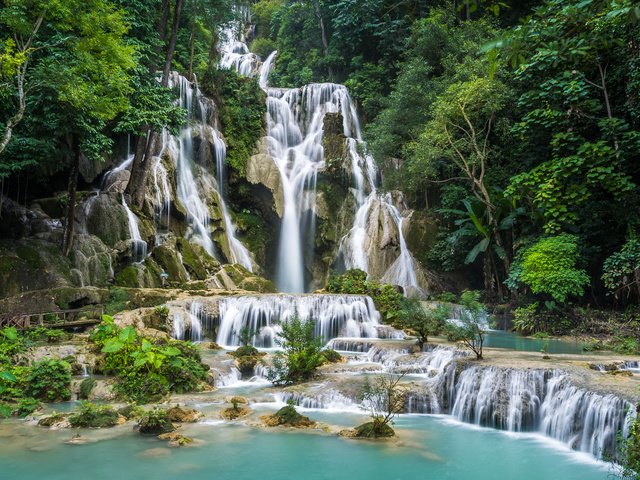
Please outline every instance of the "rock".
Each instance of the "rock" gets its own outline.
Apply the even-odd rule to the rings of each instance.
[[[109,176],[105,178],[105,182],[103,186],[101,191],[107,193],[123,194],[129,182],[130,176],[130,171],[127,169],[121,169],[123,170],[114,171],[110,172]]]
[[[220,350],[223,348],[215,342],[202,342],[197,344],[198,348],[199,348],[203,350]]]
[[[167,433],[174,431],[176,428],[172,423],[165,410],[155,409],[154,410],[147,412],[139,421],[137,426],[140,433],[156,435]]]
[[[103,380],[101,379],[96,381],[87,399],[92,402],[108,402],[116,400],[118,396],[113,387],[113,380]]]
[[[202,413],[194,409],[183,408],[176,405],[176,406],[167,410],[166,413],[167,417],[173,422],[182,423],[192,423],[196,422],[199,418],[204,417]]]
[[[273,159],[268,153],[268,148],[264,137],[259,143],[258,148],[258,152],[249,159],[246,168],[246,179],[253,184],[263,184],[272,192],[274,201],[274,209],[278,216],[282,217],[284,209],[284,203],[280,173],[278,168]]]
[[[162,440],[169,440],[169,445],[173,447],[179,447],[186,446],[193,443],[193,439],[189,437],[185,437],[177,432],[172,432],[159,435],[158,438]]]
[[[130,238],[128,217],[125,209],[118,195],[104,193],[89,197],[84,204],[78,207],[78,221],[81,226],[81,231],[94,235],[101,239],[104,244],[113,247],[119,242]]]
[[[339,432],[339,436],[351,438],[355,438],[378,439],[394,437],[395,435],[395,431],[388,424],[376,425],[376,422],[367,422],[351,430],[343,430]]]
[[[43,418],[38,421],[39,426],[47,427],[55,429],[68,428],[72,427],[69,421],[70,414],[66,413],[55,413],[51,415]]]
[[[239,407],[230,407],[223,410],[220,414],[220,418],[227,420],[235,420],[242,417],[249,415],[252,411],[248,406]]]
[[[271,427],[280,426],[285,426],[299,428],[307,428],[315,426],[317,423],[309,419],[309,418],[298,413],[292,405],[287,405],[279,410],[274,414],[260,417],[261,421],[267,426]]]

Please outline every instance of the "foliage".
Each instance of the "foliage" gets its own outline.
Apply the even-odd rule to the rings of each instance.
[[[60,342],[68,338],[68,334],[64,330],[56,329],[51,329],[43,327],[38,327],[25,331],[25,337],[35,342],[38,341],[43,341],[51,344]]]
[[[341,275],[332,274],[327,283],[326,290],[331,293],[352,294],[367,295],[372,298],[376,307],[381,314],[383,322],[389,323],[393,323],[397,321],[401,312],[404,296],[395,288],[391,285],[381,284],[375,281],[367,280],[367,273],[358,269],[353,269],[347,271]]]
[[[447,327],[447,336],[450,341],[462,342],[468,348],[476,355],[476,359],[481,360],[483,357],[483,347],[486,330],[484,322],[486,318],[486,311],[484,306],[480,301],[480,292],[474,291],[464,291],[460,297],[460,305],[463,307],[462,316],[458,323],[450,323]]]
[[[389,431],[389,424],[392,424],[395,416],[404,411],[406,396],[406,391],[400,384],[404,374],[400,375],[387,374],[378,376],[372,381],[367,378],[360,395],[363,403],[363,408],[368,411],[372,419],[372,424],[371,428],[361,429],[360,436],[364,436],[365,432],[369,436],[376,437],[389,436],[393,436],[393,430]]]
[[[602,279],[603,279],[607,288],[613,292],[616,297],[625,291],[629,297],[634,286],[637,294],[640,294],[640,242],[637,238],[633,237],[624,244],[621,249],[613,254],[604,262]]]
[[[91,428],[100,428],[111,427],[117,425],[120,417],[117,411],[110,406],[106,405],[98,405],[88,402],[83,402],[78,410],[69,417],[69,421],[72,427]]]
[[[141,417],[138,423],[139,432],[143,434],[151,434],[156,435],[171,432],[176,429],[168,417],[166,410],[157,408],[154,408]]]
[[[71,396],[70,388],[71,380],[71,366],[64,360],[45,360],[35,363],[31,368],[26,378],[27,385],[24,392],[29,396],[47,402],[52,402],[69,400]]]
[[[519,307],[514,310],[514,316],[513,325],[514,329],[523,334],[530,334],[538,332],[538,323],[536,314],[538,307],[538,303],[533,303],[524,307]]]
[[[83,380],[80,384],[78,398],[85,400],[89,398],[90,394],[94,387],[96,383],[96,379],[92,377],[88,377]]]
[[[202,81],[203,92],[215,98],[218,107],[222,131],[227,142],[227,161],[230,166],[244,177],[247,162],[255,150],[258,141],[263,133],[263,118],[266,112],[264,93],[255,79],[243,77],[234,71],[210,68]]]
[[[574,235],[564,234],[550,237],[544,237],[523,252],[518,275],[518,280],[529,287],[533,293],[547,293],[556,301],[562,303],[571,295],[581,295],[589,281],[589,277],[585,271],[575,267],[578,260],[578,250],[577,239]]]
[[[274,424],[295,427],[299,427],[310,426],[313,422],[307,417],[300,414],[291,403],[283,407],[276,412],[272,417],[273,420],[275,420]]]
[[[450,308],[446,305],[440,304],[436,306],[423,306],[420,301],[413,299],[404,299],[403,306],[400,315],[399,323],[406,329],[416,336],[418,347],[422,350],[424,344],[428,342],[428,337],[439,334],[445,329],[446,321],[450,316],[451,312]]]
[[[321,355],[324,359],[324,363],[338,363],[342,361],[343,359],[342,355],[341,355],[336,351],[332,349],[326,349],[326,348],[321,351]]]
[[[314,374],[316,370],[323,362],[320,340],[314,336],[314,324],[312,320],[304,321],[297,314],[282,322],[282,331],[276,341],[277,345],[283,349],[273,356],[272,365],[267,376],[270,381],[277,385],[298,383],[310,379]]]
[[[104,373],[116,375],[117,381],[115,389],[127,399],[141,403],[159,399],[170,392],[183,393],[196,390],[207,377],[206,372],[208,367],[201,363],[198,350],[189,342],[173,341],[166,344],[156,343],[139,336],[134,328],[130,326],[122,329],[115,325],[112,318],[105,315],[101,324],[95,328],[90,338],[100,347],[104,356],[103,369]]]

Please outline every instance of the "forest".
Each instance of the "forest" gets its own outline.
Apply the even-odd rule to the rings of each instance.
[[[475,476],[474,461],[456,462],[455,446],[492,455],[504,448],[502,463],[479,465],[476,478],[604,478],[603,467],[619,478],[639,478],[640,227],[640,1],[627,0],[0,0],[0,450],[0,473],[5,462],[17,478],[33,478],[46,463],[20,461],[28,450],[41,452],[63,473],[61,447],[94,442],[78,465],[125,447],[134,452],[126,478],[140,478],[153,461],[159,480],[207,465],[209,449],[221,452],[218,468],[253,480],[273,458],[270,448],[299,453],[285,471],[336,469],[305,455],[332,436],[346,439],[327,456],[352,455],[358,478],[400,475],[428,464],[435,475]],[[135,440],[130,429],[106,438],[91,429],[125,427],[176,447],[195,446],[191,460]],[[418,443],[393,444],[408,456],[391,457],[378,443],[366,454],[347,439],[403,437],[409,430]],[[261,450],[241,469],[233,445],[248,439]],[[32,450],[28,425],[52,428]],[[542,452],[551,460],[523,467],[529,451]],[[458,431],[439,417],[487,429]],[[527,434],[520,437],[491,436],[490,429]],[[589,462],[568,460],[574,449],[589,457]],[[558,441],[543,447],[531,435]],[[343,427],[363,418],[370,420],[350,430]],[[303,428],[317,429],[315,437],[298,432]],[[63,440],[66,427],[80,433]]]

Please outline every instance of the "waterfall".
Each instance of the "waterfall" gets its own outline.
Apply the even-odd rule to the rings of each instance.
[[[275,346],[275,340],[281,329],[281,322],[286,321],[296,314],[304,321],[315,321],[314,335],[326,342],[337,337],[378,338],[378,332],[380,316],[370,297],[354,295],[265,295],[261,296],[244,296],[224,298],[219,301],[220,325],[216,342],[225,346],[239,346],[238,335],[242,328],[248,328],[252,331],[257,332],[252,342],[254,346],[269,348]]]
[[[176,160],[177,186],[177,196],[187,212],[187,216],[190,223],[192,239],[204,247],[209,254],[215,257],[216,253],[209,229],[210,216],[208,207],[203,199],[205,191],[217,191],[220,209],[225,228],[230,263],[238,263],[253,272],[253,263],[249,252],[235,235],[236,229],[224,199],[224,168],[226,156],[226,146],[216,126],[215,105],[201,94],[197,86],[182,76],[173,73],[170,78],[170,87],[179,89],[180,106],[187,111],[187,121],[176,138],[167,131],[163,132],[163,142],[160,157],[168,150]],[[196,161],[193,142],[194,134],[198,134],[201,140],[212,144],[217,168],[215,184],[210,184],[207,173]],[[168,186],[166,179],[166,170],[159,159],[155,166],[157,208],[168,211],[170,204],[167,200]]]
[[[188,340],[194,342],[200,342],[204,340],[207,334],[212,334],[214,327],[215,318],[206,311],[203,305],[199,302],[193,301],[190,305],[188,310],[176,312],[172,315],[172,337],[179,340]]]
[[[604,394],[588,391],[572,384],[568,375],[559,370],[524,369],[472,366],[463,369],[458,376],[456,361],[440,369],[440,374],[424,382],[425,392],[410,395],[407,401],[407,411],[413,413],[448,413],[459,421],[514,432],[538,432],[567,444],[570,448],[586,452],[600,458],[607,457],[612,458],[618,450],[618,435],[627,436],[630,422],[635,416],[635,409],[630,403],[612,394]]]
[[[146,256],[147,252],[147,243],[142,239],[139,228],[137,216],[133,213],[127,204],[123,194],[122,196],[122,203],[127,214],[129,227],[130,237],[132,241],[132,255],[135,262],[142,262]]]

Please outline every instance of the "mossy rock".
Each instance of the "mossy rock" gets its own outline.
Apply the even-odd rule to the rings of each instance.
[[[91,206],[90,212],[86,219],[86,225],[88,233],[95,235],[99,238],[107,245],[114,248],[118,242],[128,240],[130,235],[129,230],[129,223],[126,211],[117,197],[106,194],[101,194],[96,197]]]
[[[162,434],[172,432],[176,429],[164,410],[156,409],[151,411],[150,411],[139,420],[138,425],[139,432],[143,434],[159,435]]]
[[[177,282],[181,284],[187,282],[187,273],[184,266],[180,260],[175,249],[166,243],[153,249],[152,256],[156,262],[169,276],[168,281],[173,282]]]
[[[194,409],[184,408],[177,406],[167,409],[166,414],[170,421],[180,423],[193,423],[203,416],[202,413]]]
[[[236,365],[243,377],[252,376],[254,371],[254,368],[266,354],[265,352],[260,352],[254,347],[249,345],[240,347],[235,352],[228,352],[228,355],[233,356],[236,360]]]
[[[80,383],[78,397],[80,399],[85,400],[89,399],[89,397],[96,383],[96,379],[91,377],[86,378]]]
[[[64,426],[67,422],[71,414],[65,413],[55,413],[51,415],[43,418],[38,421],[38,425],[45,427]]]
[[[235,420],[242,417],[249,415],[252,411],[247,405],[242,407],[230,407],[225,409],[221,411],[220,416],[222,419],[229,420]]]
[[[316,423],[309,418],[298,413],[293,405],[287,405],[276,412],[275,414],[262,417],[263,423],[268,426],[284,426],[300,428],[307,427],[312,427]]]
[[[177,248],[181,251],[182,259],[184,266],[192,277],[201,280],[205,279],[216,271],[220,267],[220,263],[214,258],[201,246],[190,242],[183,238],[181,238],[176,241]]]
[[[389,438],[395,436],[395,432],[392,427],[387,424],[379,424],[376,422],[368,422],[358,426],[352,431],[353,433],[352,438],[366,438],[370,439],[383,438]]]
[[[324,349],[326,350],[322,350],[321,355],[325,361],[325,363],[339,363],[345,360],[343,358],[337,351],[330,349]]]
[[[277,293],[277,289],[274,283],[270,280],[260,277],[256,276],[252,276],[244,280],[238,285],[241,289],[254,292],[263,293]]]
[[[115,285],[122,287],[135,288],[139,288],[143,286],[140,277],[139,273],[139,269],[136,265],[131,265],[126,267],[115,275]]]
[[[145,412],[142,408],[136,405],[130,404],[120,408],[117,410],[118,414],[122,416],[128,420],[139,418],[143,416]]]
[[[175,447],[179,447],[186,446],[193,443],[193,439],[189,437],[186,437],[179,433],[174,431],[175,432],[166,433],[159,435],[158,434],[158,438],[162,440],[168,440],[170,446]]]

